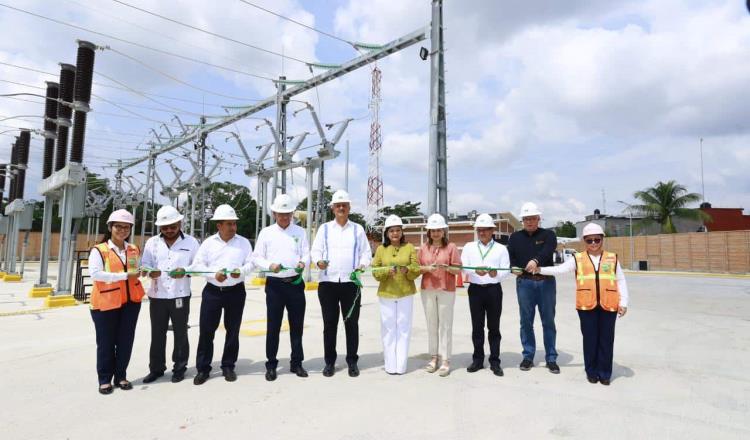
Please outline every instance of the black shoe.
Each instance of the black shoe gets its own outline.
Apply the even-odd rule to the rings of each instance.
[[[333,376],[335,372],[335,368],[334,364],[326,364],[322,372],[325,377],[331,377]]]
[[[107,384],[109,385],[103,388],[101,386],[98,388],[98,392],[101,394],[106,395],[112,394],[114,388],[111,384]]]
[[[184,372],[179,372],[181,373],[173,373],[171,380],[172,383],[178,383],[185,379],[184,378],[186,377],[184,376]]]
[[[554,374],[558,374],[560,373],[560,369],[556,362],[548,362],[547,361],[546,366],[550,372]]]
[[[150,372],[147,376],[143,378],[143,383],[152,383],[165,374],[162,372],[156,373],[158,372]]]
[[[308,372],[300,365],[298,366],[290,367],[290,372],[295,374],[299,377],[304,377],[302,378],[308,377]]]
[[[132,390],[133,388],[132,383],[126,380],[127,379],[123,379],[121,380],[116,382],[114,385],[122,390]]]
[[[237,376],[234,370],[229,368],[222,369],[222,371],[224,377],[227,382],[233,382],[237,380]]]
[[[468,367],[467,368],[468,373],[472,373],[484,368],[483,362],[475,361]]]
[[[588,383],[595,384],[600,380],[596,377],[587,376]]]
[[[194,385],[201,385],[205,383],[209,378],[209,373],[207,372],[198,372],[198,373],[194,378],[194,382],[193,380]]]
[[[610,379],[600,379],[599,381],[602,385],[609,386],[610,384]]]
[[[500,365],[501,364],[492,364],[491,363],[490,368],[494,375],[498,376],[502,376],[505,374],[504,373]]]
[[[272,368],[268,367],[265,374],[265,379],[268,381],[272,381],[276,380],[277,376],[276,368]]]
[[[348,373],[350,377],[355,377],[359,376],[360,372],[358,368],[357,364],[350,364],[348,368]]]
[[[529,359],[523,359],[523,360],[519,366],[519,368],[523,371],[529,371],[533,366],[533,361]]]

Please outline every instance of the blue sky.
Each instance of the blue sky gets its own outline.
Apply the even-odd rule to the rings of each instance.
[[[742,2],[731,0],[693,1],[541,0],[522,2],[478,0],[460,1],[445,1],[450,211],[517,211],[524,201],[536,201],[542,208],[547,226],[561,220],[577,221],[597,208],[614,214],[623,211],[617,200],[632,202],[632,193],[660,181],[675,180],[700,193],[699,139],[703,137],[706,199],[718,207],[750,207],[750,131],[746,115],[750,91],[750,17]],[[0,79],[42,87],[45,80],[55,80],[59,61],[74,62],[77,37],[110,46],[174,78],[213,93],[205,93],[168,78],[109,50],[97,53],[95,84],[85,158],[92,171],[113,176],[113,160],[138,157],[152,127],[159,132],[157,120],[174,125],[170,111],[179,110],[182,121],[194,123],[198,114],[222,115],[221,105],[246,105],[274,93],[271,82],[211,68],[47,22],[0,6],[0,61],[55,73],[49,76],[0,65]],[[381,162],[386,204],[425,200],[429,117],[429,64],[418,59],[419,44],[378,63],[383,75],[381,118],[384,150]],[[39,0],[8,1],[7,4],[143,44],[272,78],[282,73],[280,58],[179,26],[108,0],[64,0],[54,9]],[[129,0],[130,4],[233,38],[304,60],[340,63],[357,55],[345,44],[279,19],[235,0],[217,2]],[[429,1],[256,1],[259,5],[349,40],[382,44],[429,23]],[[350,187],[357,212],[365,210],[370,73],[368,67],[298,97],[314,105],[325,123],[356,117],[344,137],[351,144]],[[208,139],[222,162],[219,179],[255,186],[242,172],[243,161],[235,144],[224,141],[228,133],[217,133]],[[0,98],[0,116],[43,113],[41,101],[27,102]],[[265,143],[271,138],[253,119],[234,125],[248,147]],[[41,166],[41,140],[34,140],[26,195],[35,197]],[[329,184],[343,186],[344,155],[328,166]],[[306,79],[311,75],[303,64],[286,60],[284,70],[289,78]],[[303,114],[289,121],[290,133],[313,130],[309,118]],[[190,101],[144,96],[112,88],[109,77],[142,92]],[[38,128],[41,119],[0,121],[0,132],[11,126]],[[0,93],[35,92],[28,87],[0,81]],[[12,137],[0,136],[0,160],[7,160]],[[295,174],[293,195],[304,198],[304,175]],[[163,161],[158,168],[168,182],[173,176]],[[186,160],[173,158],[180,168],[190,168]],[[256,116],[273,118],[273,109]],[[122,104],[134,115],[106,101]],[[318,142],[310,135],[307,146]]]

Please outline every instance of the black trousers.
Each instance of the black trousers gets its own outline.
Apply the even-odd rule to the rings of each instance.
[[[210,372],[214,346],[213,340],[221,319],[222,310],[224,314],[224,325],[226,332],[225,341],[221,365],[221,369],[234,369],[238,357],[239,345],[239,334],[246,297],[246,293],[244,283],[240,283],[234,286],[222,289],[211,284],[206,284],[203,290],[200,313],[200,333],[196,358],[196,369],[200,372]]]
[[[113,377],[116,383],[127,378],[126,372],[131,356],[136,326],[141,303],[128,302],[120,308],[106,311],[90,310],[95,327],[97,350],[97,372],[100,385],[111,384]]]
[[[291,351],[290,363],[291,367],[300,366],[304,358],[302,340],[306,302],[303,283],[296,285],[284,280],[269,276],[266,280],[265,288],[267,311],[266,354],[267,359],[266,368],[276,368],[278,364],[277,356],[279,344],[279,337],[284,311],[286,307],[289,323]]]
[[[337,356],[336,344],[339,313],[344,318],[354,304],[353,311],[349,319],[345,320],[344,325],[346,337],[346,360],[348,365],[356,364],[358,360],[359,331],[358,324],[361,302],[361,298],[355,299],[357,295],[357,286],[352,282],[320,282],[318,290],[318,296],[321,306],[324,328],[324,358],[326,364],[335,364]]]
[[[615,336],[615,326],[618,313],[606,311],[597,306],[595,309],[586,311],[578,310],[580,320],[581,332],[583,336],[583,345],[585,369],[587,376],[602,379],[610,379],[612,374],[613,354],[613,348]]]
[[[490,364],[500,364],[500,343],[501,339],[500,326],[500,319],[502,311],[502,288],[499,283],[483,285],[471,283],[468,288],[469,304],[472,323],[473,361],[484,363],[484,338],[485,316],[488,335],[490,353],[489,360]]]
[[[149,356],[149,370],[153,373],[163,373],[166,369],[166,361],[165,356],[168,326],[171,319],[172,324],[174,344],[172,353],[173,373],[182,373],[186,371],[189,354],[188,327],[188,320],[190,309],[190,296],[179,298],[181,307],[177,308],[177,299],[150,298],[149,312],[151,323],[151,342]]]

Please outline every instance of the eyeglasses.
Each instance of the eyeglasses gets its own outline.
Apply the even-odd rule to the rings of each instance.
[[[594,238],[590,239],[585,239],[585,242],[588,244],[598,244],[602,242],[602,239],[600,238]]]

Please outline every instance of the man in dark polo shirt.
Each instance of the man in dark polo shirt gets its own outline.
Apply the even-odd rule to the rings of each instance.
[[[555,316],[556,296],[556,281],[554,277],[534,274],[538,267],[553,266],[553,254],[557,245],[557,237],[553,231],[539,227],[541,212],[534,203],[528,202],[522,206],[520,216],[523,222],[523,230],[514,232],[510,237],[507,246],[512,267],[523,268],[512,272],[517,275],[516,286],[520,316],[520,336],[523,349],[523,359],[520,365],[520,370],[527,371],[532,368],[536,347],[536,343],[533,324],[536,308],[538,307],[542,323],[546,365],[551,373],[559,374],[560,370],[557,364]]]

